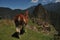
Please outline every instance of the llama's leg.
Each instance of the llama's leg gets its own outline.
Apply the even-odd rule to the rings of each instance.
[[[20,33],[19,28],[19,23],[16,19],[15,21],[16,31],[12,36],[13,37],[19,38],[19,31]]]
[[[24,25],[23,27],[22,25],[20,32],[21,35],[25,33]]]
[[[19,27],[16,27],[16,32],[20,33],[20,31]]]
[[[27,28],[29,27],[26,23],[25,28],[25,32],[27,32]]]
[[[19,29],[20,28],[16,27],[16,31],[12,36],[12,37],[19,38]]]
[[[19,35],[21,33],[22,27],[20,24],[19,29]]]
[[[25,32],[27,32],[27,28],[26,30],[27,26],[26,24],[24,28],[25,30]]]

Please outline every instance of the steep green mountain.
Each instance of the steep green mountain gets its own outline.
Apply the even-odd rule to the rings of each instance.
[[[44,6],[47,11],[48,9],[49,15],[49,17],[51,21],[52,22],[50,23],[54,25],[56,30],[59,31],[60,34],[60,2],[56,2],[58,3],[52,3],[45,5]]]
[[[40,4],[38,4],[35,8],[32,14],[33,14],[33,17],[39,18],[46,19],[47,15],[47,10]]]

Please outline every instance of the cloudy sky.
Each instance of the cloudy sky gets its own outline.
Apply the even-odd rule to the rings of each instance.
[[[60,0],[56,0],[55,2],[60,2]]]
[[[14,9],[25,9],[31,6],[32,6],[36,5],[40,3],[44,5],[49,3],[52,2],[60,2],[60,0],[0,0],[0,7],[8,7]]]

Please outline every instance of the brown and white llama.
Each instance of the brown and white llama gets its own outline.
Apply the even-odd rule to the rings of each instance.
[[[28,10],[27,12],[26,10],[25,15],[21,14],[21,13],[15,16],[14,18],[14,22],[16,27],[16,32],[11,36],[18,38],[19,38],[19,34],[23,34],[25,32],[24,27],[27,25],[28,21]]]

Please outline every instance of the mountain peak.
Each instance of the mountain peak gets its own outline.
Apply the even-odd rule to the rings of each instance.
[[[38,6],[41,6],[43,4],[39,3]]]

